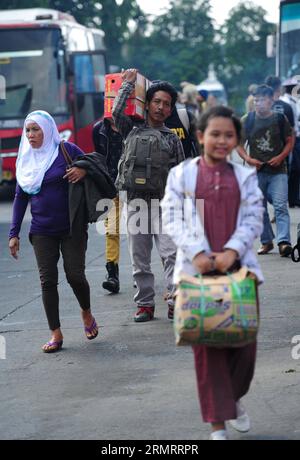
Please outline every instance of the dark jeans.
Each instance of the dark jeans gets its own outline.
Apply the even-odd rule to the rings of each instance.
[[[300,138],[297,136],[295,145],[289,166],[289,179],[288,183],[289,203],[290,206],[300,205],[300,198],[299,194],[300,184]]]
[[[269,201],[274,207],[276,221],[277,239],[277,244],[284,243],[291,243],[290,230],[290,218],[288,208],[288,179],[287,174],[284,173],[272,174],[259,171],[257,172],[259,186],[263,194],[264,198],[263,202],[265,210],[263,219],[264,223],[263,231],[261,235],[261,243],[266,244],[272,242],[274,235],[270,221],[267,206],[267,201]]]
[[[90,290],[88,282],[85,276],[85,255],[87,247],[87,232],[82,232],[80,236],[64,237],[57,237],[38,235],[31,235],[30,239],[34,249],[40,276],[42,291],[42,298],[50,330],[54,330],[60,327],[59,314],[58,275],[58,267],[57,267],[61,252],[63,259],[63,265],[67,280],[71,286],[80,306],[84,310],[90,309]]]

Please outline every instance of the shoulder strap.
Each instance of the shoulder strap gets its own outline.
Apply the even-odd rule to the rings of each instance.
[[[249,145],[249,140],[253,130],[255,122],[255,111],[250,111],[252,112],[249,112],[245,121],[245,128],[246,140],[248,143]]]
[[[177,112],[180,120],[186,131],[189,132],[190,128],[190,122],[186,108],[177,108]]]
[[[71,166],[72,164],[72,159],[68,152],[67,152],[66,148],[64,144],[64,141],[61,141],[60,146],[66,162],[68,166]]]
[[[283,144],[284,145],[286,144],[285,127],[285,115],[280,113],[277,113],[277,117],[280,133],[280,137]]]

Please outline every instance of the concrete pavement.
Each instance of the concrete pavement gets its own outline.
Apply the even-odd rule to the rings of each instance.
[[[18,262],[10,258],[6,249],[11,207],[11,202],[0,202],[0,335],[6,339],[6,359],[0,359],[0,439],[11,439],[190,440],[208,439],[209,427],[202,423],[197,396],[192,353],[189,347],[175,348],[172,324],[167,318],[167,308],[162,298],[164,290],[161,263],[154,249],[153,254],[153,270],[156,276],[157,300],[156,319],[150,323],[136,324],[132,321],[135,309],[132,299],[134,292],[125,236],[122,240],[122,254],[120,268],[122,293],[108,296],[101,286],[105,274],[104,237],[97,234],[95,226],[91,226],[87,262],[87,274],[91,287],[93,311],[100,326],[99,338],[90,342],[85,339],[78,305],[61,272],[60,293],[62,327],[64,334],[64,349],[60,353],[48,355],[42,353],[40,347],[50,337],[42,307],[38,276],[32,250],[28,241],[28,216],[24,223],[21,238],[21,253]],[[300,439],[300,360],[293,360],[291,353],[293,336],[300,335],[300,266],[280,257],[275,251],[269,255],[260,257],[266,281],[260,290],[261,304],[261,323],[256,374],[245,402],[252,421],[252,431],[241,436],[229,428],[231,438],[248,440],[267,439]],[[296,226],[300,219],[300,209],[291,210],[293,241],[296,237]]]

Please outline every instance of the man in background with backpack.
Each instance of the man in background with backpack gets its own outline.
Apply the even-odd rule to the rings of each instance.
[[[300,187],[300,139],[299,118],[299,114],[297,101],[292,94],[293,90],[298,84],[297,80],[293,78],[285,81],[284,86],[288,85],[285,89],[285,93],[282,97],[282,84],[280,79],[275,76],[270,76],[266,78],[265,83],[273,88],[274,92],[274,99],[273,110],[274,112],[283,113],[287,118],[293,130],[294,144],[292,150],[287,158],[288,172],[288,187],[289,191],[288,195],[290,207],[300,206],[299,185]]]
[[[194,114],[188,109],[186,105],[177,101],[169,117],[165,121],[165,126],[170,129],[178,136],[182,144],[184,152],[185,158],[193,158],[200,155],[200,145],[197,138],[197,120]],[[153,80],[151,84],[156,84],[161,82],[163,80]]]
[[[274,207],[277,231],[277,242],[279,249],[280,257],[288,257],[292,251],[290,233],[290,219],[288,209],[288,183],[286,159],[293,147],[293,131],[287,119],[283,114],[272,112],[272,107],[274,102],[273,95],[274,93],[272,88],[266,85],[259,85],[254,94],[255,112],[250,112],[242,118],[244,132],[241,145],[236,149],[243,160],[251,166],[256,167],[258,176],[259,185],[263,193],[265,210],[264,217],[264,228],[261,237],[261,246],[257,253],[261,255],[266,254],[274,248],[273,242],[274,236],[267,209],[268,199]],[[249,150],[249,156],[243,146],[247,142]]]
[[[197,121],[194,115],[187,109],[185,105],[177,102],[171,114],[165,122],[166,127],[167,127],[177,135],[181,141],[184,150],[185,158],[195,157],[200,155],[200,146],[198,142],[196,134],[197,128]]]
[[[293,110],[290,104],[281,99],[281,92],[282,84],[280,78],[272,75],[269,75],[265,80],[265,84],[273,89],[274,92],[273,99],[274,100],[272,108],[273,112],[280,113],[286,116],[290,124],[293,129],[295,128],[295,119],[294,115]]]
[[[137,69],[128,69],[123,74],[123,83],[115,101],[112,114],[119,133],[124,137],[124,150],[119,164],[118,177],[116,183],[119,190],[127,192],[127,226],[129,250],[133,268],[133,275],[137,288],[134,298],[137,305],[137,311],[134,317],[135,322],[143,322],[152,320],[154,316],[155,304],[154,278],[151,268],[151,255],[154,239],[162,261],[167,287],[168,318],[173,320],[174,303],[173,296],[175,288],[173,284],[173,274],[176,256],[176,247],[168,235],[162,233],[161,212],[159,202],[163,197],[168,173],[171,168],[184,160],[184,152],[179,137],[165,126],[165,121],[170,115],[177,99],[177,92],[170,83],[161,81],[151,85],[146,94],[146,105],[147,117],[145,122],[133,120],[124,114],[127,100],[134,89],[137,73]]]

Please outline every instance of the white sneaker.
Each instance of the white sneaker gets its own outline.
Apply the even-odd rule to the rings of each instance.
[[[245,409],[239,400],[236,404],[237,414],[237,418],[232,420],[229,420],[229,424],[236,430],[240,432],[246,432],[250,430],[250,419]]]
[[[217,430],[219,431],[215,431],[210,434],[209,440],[228,440],[227,431],[225,430]]]

